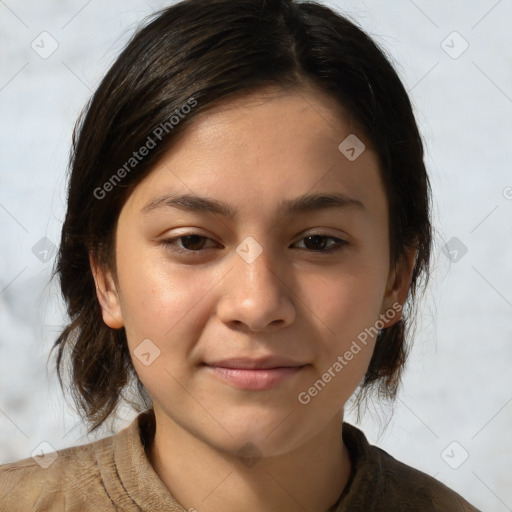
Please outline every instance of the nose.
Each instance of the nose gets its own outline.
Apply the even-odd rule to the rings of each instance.
[[[245,259],[238,254],[234,254],[233,261],[234,266],[228,274],[224,283],[223,295],[217,309],[218,316],[224,323],[238,328],[242,325],[254,332],[274,327],[284,327],[293,323],[296,313],[293,293],[288,283],[289,279],[289,273],[286,269],[287,262],[271,255],[269,250],[264,249],[253,261]]]

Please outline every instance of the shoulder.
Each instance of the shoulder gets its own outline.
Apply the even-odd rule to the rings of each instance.
[[[102,482],[100,470],[101,465],[113,459],[113,440],[115,436],[111,436],[94,442],[64,449],[38,456],[28,458],[0,466],[0,499],[3,509],[11,512],[31,510],[35,511],[52,510],[52,512],[59,512],[69,509],[70,499],[78,509],[83,509],[84,504],[91,508],[92,502],[98,502],[98,510],[111,510],[104,507],[105,499],[109,500]]]
[[[344,423],[343,430],[343,437],[353,461],[353,473],[350,484],[350,493],[355,501],[361,499],[366,500],[363,510],[392,510],[396,512],[414,510],[420,512],[480,512],[457,493],[442,483],[428,475],[399,461],[377,446],[370,445],[362,432],[354,426]]]

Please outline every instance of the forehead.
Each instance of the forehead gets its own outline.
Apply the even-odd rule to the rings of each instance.
[[[299,157],[309,150],[312,158],[317,158],[318,152],[324,149],[329,153],[338,146],[340,137],[345,133],[357,133],[361,139],[365,138],[360,127],[356,127],[356,122],[347,110],[332,97],[315,88],[309,87],[286,90],[270,87],[223,102],[202,112],[192,121],[188,136],[181,139],[181,144],[193,144],[204,149],[212,149],[218,154],[223,149],[233,151],[237,149],[241,151],[250,147],[253,151],[248,156],[256,155],[259,144],[261,158],[271,150],[274,158],[280,155],[292,160],[294,155]],[[364,140],[367,147],[371,144],[369,140]],[[179,152],[179,142],[174,152]],[[215,142],[223,143],[214,147]]]
[[[168,152],[135,190],[134,198],[138,207],[142,209],[167,193],[215,197],[229,203],[235,203],[236,210],[257,205],[261,212],[281,206],[283,198],[294,198],[308,193],[327,192],[343,194],[361,202],[386,208],[377,156],[368,140],[341,105],[334,99],[314,89],[286,91],[268,89],[226,102],[197,116]],[[347,158],[343,144],[347,140],[361,144],[355,148],[359,152],[365,148],[355,159]]]

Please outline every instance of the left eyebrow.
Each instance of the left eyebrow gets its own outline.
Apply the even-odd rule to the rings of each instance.
[[[142,213],[148,213],[158,209],[173,208],[191,212],[210,213],[229,218],[236,218],[237,212],[227,203],[211,198],[189,194],[177,195],[172,193],[163,195],[151,201],[141,209]],[[277,216],[285,216],[316,211],[334,207],[339,208],[353,208],[361,210],[365,209],[364,204],[360,201],[342,194],[334,193],[336,194],[305,194],[296,198],[281,201],[277,209]]]

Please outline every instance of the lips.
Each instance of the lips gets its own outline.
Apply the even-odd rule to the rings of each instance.
[[[211,366],[234,369],[268,369],[288,367],[297,367],[304,366],[304,363],[294,361],[290,359],[271,356],[257,359],[247,358],[235,358],[216,361],[204,364]]]
[[[270,389],[276,387],[302,370],[307,364],[295,361],[287,358],[273,357],[267,357],[258,359],[246,358],[237,358],[227,359],[206,363],[204,365],[205,369],[223,382],[240,389],[257,391]]]

